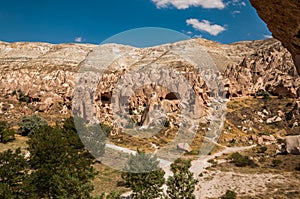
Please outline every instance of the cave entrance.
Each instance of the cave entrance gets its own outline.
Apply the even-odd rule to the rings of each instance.
[[[111,96],[112,98],[111,93],[107,92],[103,93],[101,95],[101,102],[105,104],[110,104],[111,102]]]
[[[165,99],[170,100],[178,100],[180,97],[179,93],[171,92],[167,94],[165,98]]]

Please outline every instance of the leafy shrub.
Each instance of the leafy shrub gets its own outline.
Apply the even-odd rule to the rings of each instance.
[[[293,118],[293,114],[292,111],[289,112],[285,114],[285,119],[288,121],[292,119]]]
[[[36,115],[31,115],[33,116],[24,116],[19,124],[19,128],[18,133],[24,136],[28,136],[40,127],[48,124],[47,123],[44,119]]]
[[[256,152],[261,153],[265,153],[266,152],[268,148],[266,146],[262,146],[256,150],[258,151]]]
[[[28,197],[31,198],[91,198],[90,195],[93,189],[92,181],[97,173],[92,166],[92,160],[91,156],[84,146],[79,144],[80,140],[76,131],[73,131],[70,127],[75,125],[71,124],[72,120],[69,120],[67,124],[64,124],[64,128],[59,127],[61,126],[52,127],[45,125],[38,128],[34,132],[27,143],[30,156],[29,164],[32,171],[28,179],[32,190],[31,192],[38,194],[40,197]]]
[[[289,102],[286,104],[286,107],[289,107],[293,105],[293,103]]]
[[[31,100],[30,96],[24,94],[22,90],[19,89],[17,92],[19,97],[18,98],[19,101],[22,102],[30,103],[31,101]]]
[[[23,197],[26,196],[24,192],[28,189],[24,188],[24,183],[23,183],[27,176],[26,171],[28,166],[26,161],[21,152],[21,151],[20,147],[14,151],[13,151],[9,149],[9,150],[2,152],[0,152],[0,198],[6,199],[11,198],[11,199],[18,198],[30,198],[28,197]]]
[[[6,122],[2,121],[0,121],[0,143],[6,143],[15,139],[14,134],[15,134],[14,130],[8,128],[8,126]]]
[[[131,189],[133,192],[133,198],[159,198],[162,194],[162,187],[165,182],[164,176],[165,172],[159,168],[159,161],[157,157],[149,154],[143,153],[138,150],[135,155],[131,154],[124,169],[125,173],[122,173],[122,178]]]
[[[185,198],[194,199],[196,198],[194,194],[198,180],[197,180],[193,178],[193,174],[189,169],[191,166],[191,160],[178,159],[172,164],[171,165],[171,171],[173,172],[173,176],[170,176],[167,181],[167,183],[166,183],[168,187],[166,191],[167,193],[167,198],[170,199],[181,199]]]
[[[218,162],[216,160],[212,159],[208,160],[208,162],[212,164],[212,168],[213,167],[217,166]]]
[[[163,123],[164,127],[168,128],[169,126],[170,128],[170,121],[168,120],[164,120]]]
[[[265,99],[269,99],[270,98],[270,94],[266,91],[262,90],[258,90],[260,91],[257,91],[256,96],[262,96],[264,100]]]
[[[100,125],[101,129],[106,136],[110,136],[109,135],[112,129],[112,127],[106,124],[102,123],[100,123]]]
[[[230,190],[227,190],[225,194],[220,198],[225,199],[236,199],[237,195],[234,191]]]
[[[127,123],[125,127],[126,129],[130,129],[134,128],[134,122],[131,118],[128,123]]]
[[[249,166],[254,167],[255,165],[254,161],[250,159],[249,158],[248,156],[244,156],[237,152],[235,154],[234,152],[231,156],[232,161],[236,166],[241,167]]]
[[[272,161],[271,167],[272,165],[272,167],[276,167],[280,165],[282,162],[283,161],[275,159],[273,160]]]
[[[13,90],[11,94],[12,96],[16,95],[17,91],[16,93],[16,90]]]
[[[94,199],[119,199],[121,198],[121,194],[120,193],[113,190],[107,195],[106,197],[104,192],[102,193],[98,196],[93,198]]]
[[[106,197],[106,199],[118,199],[122,196],[121,195],[120,193],[115,191],[111,191]]]

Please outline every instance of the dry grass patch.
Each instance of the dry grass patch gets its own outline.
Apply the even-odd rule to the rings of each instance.
[[[108,193],[112,190],[123,193],[130,190],[127,188],[126,188],[124,182],[121,177],[121,172],[117,170],[115,170],[103,164],[99,163],[98,163],[94,165],[94,167],[98,173],[93,183],[94,183],[94,189],[95,187],[93,194],[94,196],[98,196],[102,194],[103,192]]]

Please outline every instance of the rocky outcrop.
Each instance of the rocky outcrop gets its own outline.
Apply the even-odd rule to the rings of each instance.
[[[296,136],[287,136],[285,139],[285,143],[286,151],[291,154],[300,155],[300,136],[298,135]]]
[[[46,112],[55,104],[70,105],[71,97],[73,91],[75,74],[78,70],[78,64],[87,57],[88,52],[92,49],[93,45],[61,44],[57,45],[41,43],[23,43],[0,43],[0,65],[1,77],[0,90],[1,94],[13,96],[16,95],[19,100],[20,96],[27,96],[39,111]]]
[[[266,41],[261,45],[256,47],[254,52],[245,56],[240,62],[239,64],[229,65],[224,72],[225,83],[228,87],[230,97],[239,97],[247,95],[255,95],[260,93],[262,94],[266,91],[274,95],[285,97],[292,97],[290,98],[300,97],[299,93],[300,79],[295,69],[290,53],[282,46],[280,42],[272,39]]]
[[[110,61],[107,65],[108,70],[104,73],[100,73],[99,83],[95,85],[96,78],[91,78],[91,75],[84,72],[79,75],[77,90],[81,90],[80,95],[75,95],[76,103],[72,105],[75,113],[89,120],[95,116],[101,120],[120,123],[124,127],[129,127],[133,126],[131,123],[145,127],[161,124],[165,121],[166,114],[171,113],[176,114],[186,105],[185,110],[190,113],[192,118],[197,118],[202,117],[207,114],[210,104],[209,96],[213,95],[217,97],[217,91],[208,87],[203,78],[196,65],[181,57],[181,54],[174,52],[172,48],[185,50],[183,48],[196,49],[199,45],[192,40],[145,49],[126,49],[125,54],[114,59],[112,53],[126,46],[107,45],[101,46],[93,51],[94,57],[98,57],[97,53],[106,55]],[[212,70],[205,70],[206,74],[214,83],[218,83],[216,71]],[[86,111],[86,107],[91,107],[90,101],[95,101],[97,108],[97,112],[90,114],[91,110]],[[88,61],[80,67],[94,67],[95,70],[99,69],[99,64]],[[194,54],[198,59],[201,52],[199,51]],[[180,124],[174,117],[172,123]],[[91,90],[92,87],[97,87],[95,91]],[[121,117],[115,118],[118,114]],[[90,56],[88,59],[94,60]],[[81,114],[84,112],[89,112],[86,114]],[[84,90],[84,97],[82,90]]]
[[[253,95],[261,90],[266,90],[272,94],[290,97],[299,97],[300,92],[299,85],[299,77],[293,64],[291,54],[275,39],[241,42],[225,45],[203,39],[193,39],[185,41],[149,48],[141,49],[115,44],[106,44],[95,50],[96,45],[80,44],[60,44],[56,45],[43,43],[10,43],[0,42],[0,91],[3,103],[1,107],[1,117],[17,119],[24,114],[29,114],[36,111],[57,114],[67,114],[71,112],[72,100],[74,96],[75,77],[87,56],[101,48],[109,64],[101,67],[107,67],[106,72],[101,75],[99,82],[95,81],[100,77],[91,78],[95,73],[87,75],[87,79],[83,78],[81,83],[87,85],[95,85],[96,89],[85,90],[82,94],[82,99],[75,100],[73,107],[82,117],[89,119],[96,116],[106,121],[112,121],[112,100],[121,102],[126,100],[129,105],[125,111],[129,112],[132,120],[141,125],[148,125],[153,122],[159,123],[164,121],[151,119],[151,112],[162,109],[169,113],[175,113],[192,103],[188,101],[184,102],[180,99],[186,95],[186,86],[180,81],[171,83],[169,88],[164,87],[166,79],[175,78],[181,75],[189,83],[189,87],[195,92],[197,100],[188,110],[195,115],[205,116],[210,110],[212,105],[210,97],[221,95],[229,97],[236,97]],[[147,77],[142,77],[139,73],[135,73],[130,77],[122,79],[128,85],[136,85],[136,90],[126,86],[119,91],[124,98],[119,97],[112,99],[115,88],[119,80],[131,71],[149,65],[162,69],[169,67],[173,68],[178,74],[168,72],[157,74],[150,72]],[[197,58],[203,50],[209,54],[219,71],[207,71],[201,74],[189,57],[193,56]],[[204,81],[204,76],[209,77],[214,88],[221,86],[217,80],[223,75],[224,93],[218,93]],[[23,103],[19,111],[12,113],[14,101],[19,101]],[[153,79],[159,79],[156,84],[141,84],[141,77],[145,83]],[[116,59],[109,56],[113,51],[123,55]],[[94,102],[96,112],[86,109],[91,107]],[[100,67],[96,62],[90,61],[88,64]],[[176,123],[176,118],[169,118]],[[121,105],[115,109],[122,109]]]
[[[177,150],[181,150],[185,152],[191,152],[192,150],[192,149],[188,143],[179,143],[177,146]]]
[[[294,62],[297,68],[298,73],[300,74],[300,11],[299,13],[300,7],[300,1],[298,0],[280,1],[282,0],[249,0],[257,11],[258,15],[265,21],[269,29],[272,33],[273,37],[281,41],[286,48],[290,51],[293,57]]]

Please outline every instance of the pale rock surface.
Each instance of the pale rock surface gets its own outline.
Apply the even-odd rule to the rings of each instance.
[[[255,94],[260,90],[267,90],[273,94],[299,98],[300,88],[299,90],[300,80],[293,63],[291,54],[283,47],[279,41],[272,39],[261,41],[248,41],[229,44],[221,44],[203,39],[193,39],[185,41],[148,48],[141,49],[115,44],[106,44],[98,47],[88,44],[56,44],[19,42],[15,43],[0,42],[0,92],[3,96],[18,90],[20,90],[31,99],[30,104],[35,107],[37,111],[43,112],[56,111],[62,114],[70,113],[72,107],[74,112],[85,119],[92,120],[96,117],[109,122],[113,121],[112,115],[114,111],[130,111],[119,105],[123,102],[129,103],[129,108],[132,113],[131,117],[146,125],[150,122],[145,123],[146,107],[149,106],[149,110],[163,109],[166,113],[177,112],[186,107],[192,113],[191,117],[208,115],[212,109],[211,96],[241,97]],[[194,106],[189,107],[190,102],[178,98],[188,95],[186,86],[181,82],[171,83],[168,89],[162,86],[168,83],[167,79],[178,77],[175,73],[164,73],[160,75],[153,73],[144,78],[143,82],[150,82],[160,77],[159,85],[149,84],[145,85],[140,81],[142,77],[138,72],[131,77],[123,80],[129,85],[136,85],[137,89],[133,90],[128,87],[121,90],[123,95],[112,96],[114,89],[121,77],[130,71],[146,65],[161,68],[171,66],[183,76],[196,94],[196,102]],[[181,57],[180,52],[195,56],[199,54],[199,49],[207,52],[212,58],[223,77],[224,93],[218,93],[213,89],[209,88],[202,75],[196,72],[194,63]],[[102,75],[99,82],[95,81],[100,78],[92,71],[84,77],[77,76],[79,69],[84,64],[94,70],[108,69]],[[74,89],[77,82],[87,86],[97,86],[86,90],[82,90],[82,96],[74,100]],[[101,51],[105,56],[92,60],[86,60],[87,56]],[[206,75],[212,78],[212,84],[218,77],[214,71],[209,71]],[[25,109],[19,115],[11,115],[7,111],[8,117],[17,119],[29,110]],[[299,114],[299,107],[296,103],[293,114]],[[152,94],[156,94],[156,100],[150,98]],[[175,50],[185,48],[187,52]],[[116,105],[112,110],[112,99]],[[110,54],[121,55],[116,58]],[[11,97],[13,101],[19,98]],[[176,89],[178,93],[171,92]],[[213,85],[217,88],[221,85]]]
[[[286,150],[287,152],[291,154],[300,155],[300,135],[296,135],[298,136],[286,136],[285,140]]]

